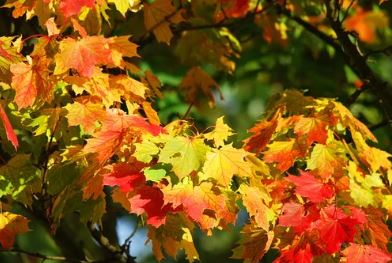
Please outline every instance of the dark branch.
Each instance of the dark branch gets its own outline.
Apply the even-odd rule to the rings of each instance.
[[[14,253],[27,255],[33,257],[42,259],[47,260],[54,260],[68,262],[85,263],[89,262],[89,263],[94,262],[96,261],[89,261],[77,259],[69,258],[61,256],[53,256],[45,255],[40,253],[34,252],[25,251],[17,248],[12,248],[14,249],[6,250],[2,249],[1,248],[0,253]]]

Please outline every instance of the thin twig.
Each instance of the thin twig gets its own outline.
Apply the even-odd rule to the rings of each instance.
[[[342,22],[347,18],[347,17],[351,8],[355,1],[356,0],[351,0],[351,1],[346,10],[344,15],[343,16],[342,20],[339,21]]]
[[[343,103],[347,106],[349,106],[353,104],[358,98],[362,93],[368,89],[368,85],[363,85],[360,89],[356,89],[350,96],[347,100],[346,103]]]
[[[186,119],[191,111],[192,108],[194,104],[192,103],[190,103],[186,111],[181,119],[184,119],[182,120]]]
[[[27,251],[21,249],[15,248],[7,250],[4,249],[0,249],[0,253],[13,253],[24,254],[32,257],[39,258],[46,260],[54,260],[68,262],[84,263],[91,262],[95,262],[93,261],[89,261],[71,258],[69,258],[61,256],[55,256],[45,255],[37,252],[33,252]]]

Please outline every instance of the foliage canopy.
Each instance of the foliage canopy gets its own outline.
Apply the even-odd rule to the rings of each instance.
[[[145,226],[155,259],[175,258],[182,249],[188,262],[201,259],[195,239],[201,232],[210,236],[217,230],[242,229],[230,258],[246,262],[273,261],[278,262],[391,262],[388,246],[391,236],[387,221],[392,213],[392,171],[391,154],[383,150],[392,145],[390,132],[392,109],[391,71],[392,63],[384,59],[391,53],[392,32],[389,19],[392,9],[390,1],[326,0],[322,1],[220,0],[183,1],[179,0],[7,0],[0,13],[2,21],[0,41],[0,77],[1,97],[0,236],[1,254],[16,253],[31,258],[78,262],[135,262],[130,245],[132,234],[122,245],[106,227],[122,211],[138,215],[138,225]],[[202,113],[222,102],[230,82],[247,81],[280,90],[261,113],[255,103],[249,110],[262,118],[246,133],[238,126],[233,130],[223,117],[212,117],[214,124],[209,127]],[[27,251],[14,239],[23,238],[37,221],[62,250],[54,257],[41,251]],[[70,222],[87,231],[83,236],[95,244],[77,248],[76,257],[64,238],[64,231],[70,230]],[[248,84],[243,96],[230,96],[229,107],[241,101],[246,105],[259,91],[255,84]],[[308,89],[311,97],[291,87]],[[371,130],[381,128],[382,132],[376,137]],[[97,254],[92,246],[104,248]],[[272,92],[268,91],[262,96],[269,97]]]

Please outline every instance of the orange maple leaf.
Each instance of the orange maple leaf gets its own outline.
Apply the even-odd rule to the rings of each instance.
[[[48,71],[48,61],[44,56],[35,60],[33,56],[33,60],[28,63],[23,63],[23,62],[11,65],[10,70],[13,74],[11,86],[16,92],[14,100],[20,110],[21,109],[30,106],[36,101],[37,97],[43,98],[44,100],[48,100],[52,95],[50,91],[52,87],[49,80]]]
[[[5,213],[0,213],[0,244],[1,244],[3,248],[8,249],[12,247],[15,240],[15,236],[21,233],[27,232],[29,228],[28,227],[28,219],[20,215],[9,213],[11,212],[3,212]]]
[[[58,75],[63,73],[70,69],[74,69],[78,71],[79,74],[85,77],[91,77],[94,72],[94,67],[99,64],[108,64],[112,63],[112,52],[110,49],[109,40],[101,36],[87,36],[79,40],[76,40],[72,38],[66,38],[60,42],[60,52],[55,56],[56,66],[54,72],[54,74]]]

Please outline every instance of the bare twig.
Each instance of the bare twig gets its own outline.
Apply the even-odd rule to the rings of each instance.
[[[24,254],[32,257],[39,258],[45,260],[54,260],[68,262],[72,262],[83,263],[92,262],[94,261],[89,261],[71,258],[69,258],[61,256],[55,256],[45,255],[37,252],[33,252],[27,251],[21,249],[15,248],[7,250],[4,249],[0,249],[0,253],[11,253]]]
[[[193,103],[190,103],[186,111],[182,117],[181,119],[183,119],[183,120],[187,118],[190,113],[193,106]]]

